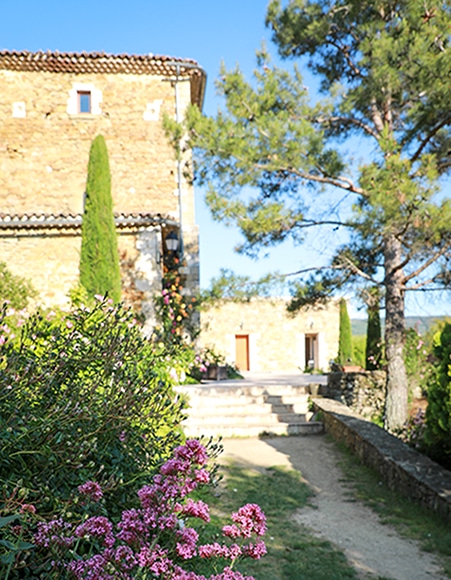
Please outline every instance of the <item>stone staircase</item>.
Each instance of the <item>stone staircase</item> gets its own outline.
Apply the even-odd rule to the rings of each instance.
[[[190,437],[210,436],[235,437],[254,437],[266,434],[283,435],[305,435],[323,432],[323,423],[311,420],[313,415],[309,410],[309,387],[305,385],[294,386],[288,385],[246,385],[222,386],[216,382],[204,385],[185,385],[176,388],[177,392],[188,399],[188,418],[183,422],[185,434]]]

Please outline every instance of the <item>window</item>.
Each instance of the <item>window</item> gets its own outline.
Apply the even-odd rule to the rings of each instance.
[[[79,116],[83,119],[92,116],[101,115],[102,113],[101,107],[102,97],[102,92],[99,88],[95,87],[93,83],[77,83],[72,83],[72,88],[68,91],[67,108],[67,113],[71,116]]]
[[[78,109],[79,113],[91,113],[91,92],[89,91],[78,91]]]

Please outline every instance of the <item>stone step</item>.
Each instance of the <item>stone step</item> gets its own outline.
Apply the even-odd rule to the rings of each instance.
[[[216,382],[212,384],[200,385],[183,385],[176,387],[176,391],[185,393],[191,397],[204,396],[227,397],[234,398],[238,396],[248,396],[255,397],[276,395],[277,396],[302,395],[300,394],[309,395],[309,385],[266,385],[262,386],[254,385],[232,386],[220,386]]]
[[[230,437],[258,437],[264,435],[310,435],[323,433],[324,428],[322,422],[313,421],[295,424],[281,423],[273,425],[249,425],[219,426],[216,424],[200,426],[192,425],[186,425],[184,429],[185,433],[188,437],[216,437],[221,436],[225,438]]]
[[[262,434],[287,435],[296,435],[318,433],[323,431],[322,423],[311,421],[312,415],[308,410],[309,406],[308,386],[272,385],[259,386],[253,385],[222,386],[215,383],[206,385],[189,385],[179,387],[175,390],[186,396],[189,405],[187,418],[183,423],[185,435],[195,437],[205,436],[242,437],[254,437]]]
[[[255,424],[270,426],[280,423],[288,423],[292,424],[305,423],[306,419],[305,415],[291,413],[277,414],[273,413],[255,414],[246,414],[244,413],[239,415],[233,414],[224,414],[213,417],[212,415],[194,415],[190,414],[186,423],[194,423],[197,425],[207,425],[220,422],[220,426],[227,426],[235,424],[252,425],[257,425]]]
[[[240,395],[236,397],[217,397],[214,395],[193,396],[187,395],[187,399],[190,405],[194,407],[210,407],[213,401],[215,407],[228,407],[233,408],[242,407],[263,405],[267,404],[267,400],[265,396],[253,397]]]
[[[219,404],[215,401],[210,401],[207,405],[204,400],[201,405],[191,401],[189,405],[191,417],[216,416],[226,415],[237,416],[243,416],[241,417],[260,415],[265,416],[273,414],[280,415],[289,413],[294,414],[305,414],[308,410],[308,406],[299,405],[300,411],[294,409],[295,405],[289,404],[279,404],[275,405],[267,403],[241,404]]]

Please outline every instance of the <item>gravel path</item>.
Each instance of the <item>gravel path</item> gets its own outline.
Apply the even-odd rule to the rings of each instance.
[[[383,577],[392,580],[445,580],[433,556],[421,550],[417,544],[399,536],[391,526],[380,524],[378,517],[371,509],[359,502],[349,501],[346,488],[340,481],[343,475],[336,462],[333,444],[329,443],[324,435],[303,437],[277,437],[260,439],[223,439],[224,450],[221,461],[232,459],[239,464],[246,465],[262,470],[269,467],[279,465],[299,470],[307,483],[312,487],[316,494],[312,502],[315,507],[306,507],[296,511],[294,517],[296,521],[312,529],[315,534],[336,544],[346,555],[363,579]]]

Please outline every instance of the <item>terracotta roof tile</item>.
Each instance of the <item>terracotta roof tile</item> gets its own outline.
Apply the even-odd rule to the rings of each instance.
[[[0,213],[0,232],[9,231],[26,231],[55,229],[60,230],[77,230],[81,228],[82,218],[82,214],[46,214],[42,213],[18,214],[8,214]],[[114,215],[117,230],[126,229],[133,229],[159,225],[163,226],[168,225],[174,226],[178,224],[171,218],[160,214],[140,213],[119,213]]]
[[[192,100],[201,107],[205,90],[206,74],[195,60],[151,54],[145,55],[113,54],[95,52],[91,53],[59,52],[44,52],[14,51],[2,50],[0,54],[0,69],[14,71],[64,73],[80,74],[99,73],[174,76],[177,71],[180,76],[190,77],[192,89]]]

